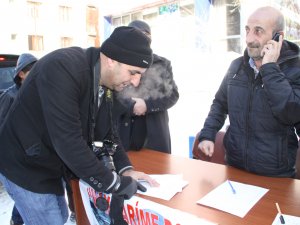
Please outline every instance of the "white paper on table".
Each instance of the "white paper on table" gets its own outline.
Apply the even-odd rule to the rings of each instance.
[[[164,174],[162,175],[150,175],[151,177],[157,181],[160,185],[159,187],[151,187],[147,182],[143,181],[138,181],[142,184],[147,188],[147,191],[145,192],[138,191],[139,194],[141,194],[166,200],[170,200],[175,194],[182,191],[182,190],[188,183],[187,181],[183,180],[182,175],[183,174],[172,175],[174,174]]]
[[[300,217],[293,216],[284,214],[282,214],[284,218],[285,224],[286,225],[299,225],[300,223]],[[279,215],[278,213],[274,220],[272,224],[273,225],[282,225],[279,217]]]
[[[268,192],[268,189],[262,188],[257,186],[244,184],[238,182],[230,181],[236,192],[235,195],[233,192],[227,180],[220,185],[203,197],[197,203],[218,209],[232,214],[243,218],[254,205]]]

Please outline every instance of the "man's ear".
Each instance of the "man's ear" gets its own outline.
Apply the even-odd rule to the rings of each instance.
[[[107,64],[109,68],[112,68],[116,62],[116,61],[108,57],[107,58]]]
[[[26,73],[25,73],[22,71],[20,71],[18,75],[20,78],[22,82],[26,77]]]

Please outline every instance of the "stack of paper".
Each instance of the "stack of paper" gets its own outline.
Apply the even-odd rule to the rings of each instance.
[[[284,217],[285,224],[288,225],[299,225],[300,223],[300,217],[293,216],[284,214],[281,215]],[[282,225],[282,224],[279,217],[280,216],[278,213],[275,219],[272,224],[273,225]]]
[[[151,187],[147,182],[143,181],[138,181],[142,184],[147,188],[147,191],[145,192],[138,191],[139,194],[141,194],[166,200],[170,200],[175,194],[182,191],[182,190],[188,183],[187,181],[183,180],[182,175],[182,174],[177,175],[169,174],[165,174],[163,175],[150,175],[151,177],[157,181],[160,185],[159,187]]]

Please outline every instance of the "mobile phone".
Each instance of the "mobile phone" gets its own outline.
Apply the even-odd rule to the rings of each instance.
[[[272,40],[274,40],[278,42],[279,40],[280,33],[276,32],[272,38]]]

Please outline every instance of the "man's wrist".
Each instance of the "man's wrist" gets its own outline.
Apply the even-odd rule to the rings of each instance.
[[[127,166],[123,168],[118,172],[120,174],[118,175],[122,175],[127,171],[132,171],[134,169],[133,166]]]
[[[121,184],[121,180],[119,175],[117,175],[117,179],[112,191],[113,192],[119,191],[118,190]]]

